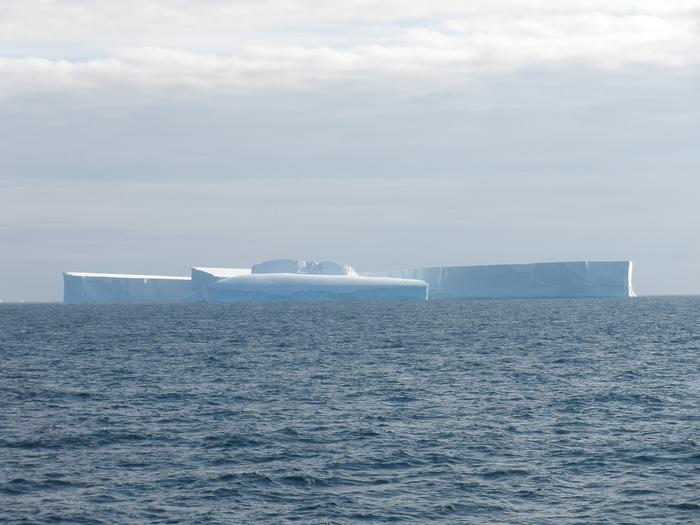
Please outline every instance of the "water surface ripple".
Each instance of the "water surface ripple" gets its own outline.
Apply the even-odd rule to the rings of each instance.
[[[700,522],[700,297],[622,300],[456,301],[421,303],[357,303],[254,305],[0,305],[0,522],[65,523],[503,523],[524,524]]]

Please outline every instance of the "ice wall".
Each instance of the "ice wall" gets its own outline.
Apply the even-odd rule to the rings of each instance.
[[[142,302],[181,302],[191,293],[191,277],[91,273],[75,272],[67,272],[63,274],[64,280],[64,303],[119,303]]]
[[[196,302],[203,301],[207,301],[209,297],[209,289],[212,284],[222,279],[232,277],[243,275],[249,275],[252,270],[244,268],[220,268],[198,267],[193,267],[191,271],[191,293],[188,295],[187,300]]]
[[[375,277],[366,277],[342,275],[321,275],[276,273],[237,276],[221,280],[211,285],[209,292],[209,302],[267,302],[290,301],[320,301],[381,300],[392,301],[401,300],[418,300],[425,301],[427,297],[427,284],[421,280]]]
[[[432,299],[451,298],[534,298],[557,297],[630,297],[635,295],[632,284],[632,263],[628,261],[603,262],[597,261],[563,262],[478,266],[460,266],[413,268],[396,271],[370,273],[360,277],[349,265],[330,261],[312,262],[285,259],[261,263],[250,269],[193,267],[191,277],[64,272],[64,302],[77,303],[172,302],[189,301],[235,302],[254,301],[389,300],[425,300],[427,295]]]
[[[631,297],[635,295],[632,285],[632,261],[603,262],[599,261],[581,261],[579,262],[560,262],[480,266],[460,266],[417,268],[386,272],[369,273],[366,275],[422,279],[429,284],[429,295],[430,299],[453,298],[527,298],[582,297]]]

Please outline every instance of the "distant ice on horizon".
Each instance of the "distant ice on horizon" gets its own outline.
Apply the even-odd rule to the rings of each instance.
[[[64,302],[103,303],[136,302],[226,302],[376,300],[408,300],[476,298],[633,297],[632,275],[633,265],[631,261],[583,261],[471,266],[452,266],[417,268],[360,274],[347,264],[331,261],[318,262],[288,259],[277,259],[259,263],[250,268],[227,268],[193,267],[190,276],[135,275],[104,273],[68,272],[64,273]]]

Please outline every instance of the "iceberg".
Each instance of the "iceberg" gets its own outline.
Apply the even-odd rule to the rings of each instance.
[[[206,302],[209,298],[209,290],[210,286],[221,279],[243,275],[249,275],[252,269],[242,268],[220,268],[198,267],[191,268],[191,292],[187,297],[187,301],[194,302]]]
[[[343,275],[329,275],[294,273],[249,274],[219,280],[209,287],[208,300],[212,302],[234,302],[343,301],[352,300],[363,301],[370,300],[375,301],[380,300],[391,301],[406,300],[423,301],[427,300],[428,285],[424,281],[413,279]]]
[[[333,261],[320,261],[322,262],[285,259],[278,259],[263,262],[253,266],[250,273],[255,274],[269,274],[274,273],[297,274],[332,275],[357,275],[357,272],[349,265]]]
[[[384,277],[376,278],[359,276],[350,265],[332,261],[308,261],[287,259],[267,260],[254,265],[249,269],[192,268],[192,282],[193,292],[190,300],[202,300],[210,302],[261,302],[284,301],[330,301],[353,300],[427,300],[427,284],[419,280],[400,279]]]
[[[472,298],[535,298],[634,297],[631,261],[585,261],[473,266],[438,266],[359,274],[352,266],[339,262],[278,259],[258,263],[249,268],[226,268],[192,267],[191,277],[70,272],[64,273],[64,303],[184,302],[259,302],[282,301],[408,300]]]
[[[140,275],[76,272],[65,272],[63,276],[64,280],[64,303],[122,303],[145,302],[180,302],[185,300],[191,292],[191,277],[180,276]]]
[[[429,299],[472,298],[536,298],[635,297],[632,282],[632,273],[633,265],[631,261],[577,261],[575,262],[559,262],[473,266],[456,266],[413,268],[395,271],[368,273],[364,275],[394,277],[424,280],[429,284]]]

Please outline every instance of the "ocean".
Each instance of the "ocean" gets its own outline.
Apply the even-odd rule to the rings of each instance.
[[[639,524],[700,523],[700,297],[645,297],[633,299],[448,301],[389,303],[106,305],[0,304],[0,523],[281,523],[326,524],[377,523]]]

